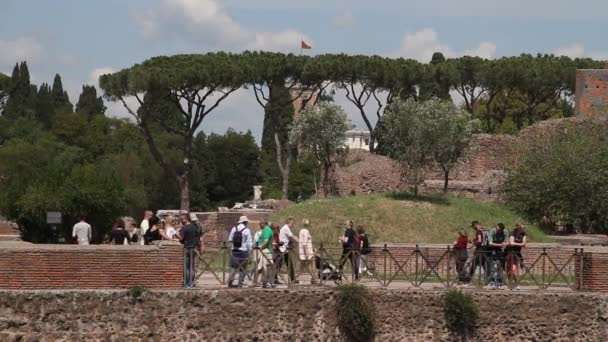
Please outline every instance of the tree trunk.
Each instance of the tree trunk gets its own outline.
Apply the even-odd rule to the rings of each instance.
[[[375,134],[370,132],[371,134],[370,133],[369,145],[369,149],[370,153],[375,154],[376,150],[375,147],[375,143],[376,139]]]
[[[285,149],[287,154],[285,165],[283,165],[282,148],[280,140],[277,133],[275,131],[274,136],[276,150],[277,162],[282,178],[282,200],[288,200],[289,177],[292,155],[290,148]]]
[[[330,188],[329,190],[330,184],[329,178],[330,168],[328,165],[324,165],[324,169],[323,188],[323,193],[325,198],[327,198],[328,197],[330,193]]]
[[[282,173],[282,198],[283,200],[287,200],[288,199],[289,179],[289,171],[284,172],[283,170]]]
[[[445,170],[444,168],[444,183],[443,192],[446,193],[448,192],[449,173],[449,170]]]
[[[187,174],[183,175],[178,178],[178,183],[180,190],[180,210],[182,210],[189,211],[190,209],[189,178]]]

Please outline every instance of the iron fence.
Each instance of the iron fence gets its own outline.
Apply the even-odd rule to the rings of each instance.
[[[232,257],[232,248],[229,242],[218,242],[203,250],[198,259],[196,277],[199,286],[228,286],[230,273],[244,273],[245,286],[259,286],[277,283],[289,286],[306,285],[328,285],[346,283],[362,283],[370,286],[412,288],[449,288],[457,286],[500,287],[513,290],[522,288],[542,290],[577,290],[583,287],[583,249],[546,248],[527,250],[523,254],[513,251],[491,250],[455,250],[448,246],[444,248],[415,246],[395,247],[390,246],[373,247],[370,253],[362,255],[359,251],[320,244],[314,246],[314,256],[309,260],[301,260],[297,248],[290,248],[284,253],[276,252],[265,252],[254,246],[246,258],[235,261]]]

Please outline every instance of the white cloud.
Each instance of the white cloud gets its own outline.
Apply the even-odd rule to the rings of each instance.
[[[491,59],[495,57],[496,57],[496,46],[494,43],[490,42],[482,42],[476,49],[470,50],[466,50],[463,55],[474,56],[483,57],[481,58]]]
[[[228,50],[247,50],[298,51],[301,38],[311,43],[311,38],[295,30],[286,30],[278,32],[271,32],[259,31],[252,28],[243,26],[232,18],[227,12],[221,0],[161,0],[160,5],[135,16],[136,20],[141,32],[144,37],[151,39],[167,34],[180,34],[182,38],[186,37],[194,41],[202,43],[207,47]]]
[[[107,74],[115,72],[115,69],[105,66],[107,67],[103,67],[97,68],[95,69],[90,72],[88,81],[87,81],[89,85],[93,85],[99,89],[99,77],[104,74]]]
[[[347,11],[342,14],[334,18],[334,26],[338,28],[343,29],[351,28],[354,24],[354,18],[351,12]]]
[[[608,60],[608,51],[591,51],[587,50],[583,44],[579,43],[577,43],[567,46],[560,47],[553,52],[555,55],[562,56],[567,56],[573,58],[578,58],[587,57],[599,60]]]
[[[18,62],[23,60],[30,62],[37,60],[43,53],[44,49],[42,45],[35,39],[30,37],[22,37],[12,40],[0,40],[0,67],[4,67],[13,65]]]
[[[485,58],[494,58],[496,54],[496,44],[489,42],[481,42],[478,47],[461,52],[456,52],[447,45],[440,42],[437,32],[434,29],[426,28],[413,33],[409,32],[405,34],[402,45],[398,53],[399,56],[410,58],[423,62],[429,62],[434,52],[441,52],[447,57],[455,57],[463,55],[479,56]]]

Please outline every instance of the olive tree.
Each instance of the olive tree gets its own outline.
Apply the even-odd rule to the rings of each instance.
[[[464,151],[467,147],[473,134],[479,126],[479,121],[473,117],[473,115],[466,111],[455,107],[450,101],[443,105],[444,111],[437,112],[438,116],[432,121],[428,123],[434,132],[434,141],[433,156],[434,160],[444,173],[444,184],[443,191],[448,192],[449,173],[461,157]]]
[[[458,134],[451,134],[447,128],[451,121],[450,116],[455,115],[456,109],[451,102],[435,98],[425,101],[417,101],[411,98],[405,100],[397,99],[388,107],[384,117],[383,130],[385,137],[385,145],[386,151],[390,157],[400,162],[406,180],[412,187],[415,195],[418,195],[418,187],[424,180],[424,170],[438,157],[446,162],[446,166],[450,166],[454,156],[459,154],[449,152],[449,144],[451,139],[445,137],[445,135],[461,138]]]
[[[327,197],[331,192],[331,173],[336,161],[348,151],[345,144],[348,127],[346,114],[340,106],[329,103],[321,103],[317,106],[313,107],[304,110],[297,119],[292,129],[290,139],[294,145],[300,146],[302,150],[312,154],[322,167],[323,171],[323,180],[322,185],[324,196]]]

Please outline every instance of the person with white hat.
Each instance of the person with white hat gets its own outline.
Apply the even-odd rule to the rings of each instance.
[[[228,281],[228,287],[243,287],[243,283],[246,275],[246,269],[249,253],[252,248],[252,238],[251,233],[247,225],[248,225],[249,219],[245,216],[240,216],[237,226],[233,227],[230,232],[228,240],[232,243],[232,253],[230,263],[230,271]],[[239,275],[238,285],[234,286],[234,278],[237,272]]]

